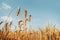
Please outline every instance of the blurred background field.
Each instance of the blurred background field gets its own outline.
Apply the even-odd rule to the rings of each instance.
[[[12,31],[8,30],[10,31],[6,30],[7,31],[3,30],[3,27],[1,31],[0,29],[0,40],[60,40],[60,29],[55,28],[55,25],[46,25],[45,28],[41,28],[43,29],[39,28],[39,29],[35,31],[31,26],[31,28],[27,30],[27,28],[23,30],[18,30]]]

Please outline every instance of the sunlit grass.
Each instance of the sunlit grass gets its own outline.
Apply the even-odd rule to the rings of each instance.
[[[29,31],[27,29],[23,30],[19,30],[21,31],[17,30],[12,32],[13,31],[8,31],[0,30],[0,40],[60,40],[60,30],[58,30],[58,29],[54,27],[54,24],[53,26],[52,25],[45,27],[45,29],[42,28],[41,30],[40,28],[36,31],[33,30]]]

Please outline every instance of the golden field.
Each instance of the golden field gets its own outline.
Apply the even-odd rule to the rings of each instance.
[[[32,30],[34,29],[26,30],[28,29],[20,30],[10,31],[6,31],[2,29],[1,31],[0,29],[0,40],[60,40],[60,29],[59,31],[56,27],[55,29],[55,25],[46,25],[46,27],[41,29],[40,28],[36,31]]]

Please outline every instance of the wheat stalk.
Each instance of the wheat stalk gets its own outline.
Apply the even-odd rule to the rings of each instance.
[[[16,14],[16,16],[18,16],[20,12],[20,8],[19,6]]]

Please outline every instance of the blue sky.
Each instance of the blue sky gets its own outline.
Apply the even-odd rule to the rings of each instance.
[[[0,20],[1,18],[1,17],[6,16],[8,15],[11,10],[15,7],[16,7],[13,11],[10,16],[11,18],[13,16],[12,20],[13,18],[13,24],[17,25],[17,21],[18,19],[22,19],[23,17],[23,12],[25,8],[28,12],[28,13],[27,17],[30,13],[32,15],[31,22],[26,22],[28,23],[27,26],[31,26],[30,25],[35,29],[39,27],[43,28],[44,27],[46,23],[55,24],[56,24],[57,27],[60,28],[59,25],[60,27],[60,0],[0,0]],[[18,17],[16,17],[16,12],[19,5],[21,9],[21,11]]]

